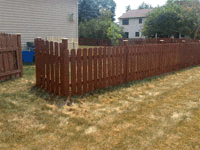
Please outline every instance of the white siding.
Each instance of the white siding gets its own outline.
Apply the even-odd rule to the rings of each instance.
[[[23,48],[26,44],[26,42],[33,41],[35,37],[40,37],[45,38],[51,36],[60,36],[68,38],[78,38],[78,0],[0,0],[0,32],[10,33],[12,34],[21,33]],[[68,13],[74,13],[74,21],[69,21]]]
[[[147,18],[142,18],[142,24],[139,24],[139,18],[132,18],[130,19],[129,20],[129,24],[127,25],[122,25],[122,19],[120,19],[119,26],[124,28],[123,32],[124,31],[125,32],[129,32],[129,38],[144,38],[144,36],[141,36],[142,28],[143,30],[144,23]],[[140,32],[140,37],[135,37],[135,32]]]

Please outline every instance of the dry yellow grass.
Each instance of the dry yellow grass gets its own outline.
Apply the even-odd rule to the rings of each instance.
[[[43,91],[33,88],[35,81],[34,66],[24,66],[24,77],[16,80],[0,83],[0,149],[65,149],[70,149],[74,150],[85,149],[104,149],[108,150],[115,149],[137,149],[178,149],[182,150],[186,149],[200,149],[200,92],[200,67],[194,67],[163,76],[152,78],[102,90],[89,94],[84,97],[73,97],[74,103],[70,107],[65,104],[63,97],[55,97],[51,98],[51,95]]]

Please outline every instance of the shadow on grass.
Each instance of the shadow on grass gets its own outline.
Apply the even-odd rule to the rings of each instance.
[[[144,84],[148,82],[152,82],[159,79],[162,79],[169,75],[180,73],[189,69],[191,69],[199,66],[192,66],[190,67],[181,69],[167,73],[161,75],[150,77],[145,78],[141,80],[133,81],[129,82],[114,86],[106,87],[107,88],[98,89],[89,93],[84,94],[80,95],[72,96],[70,99],[71,102],[74,103],[79,103],[78,99],[81,99],[91,97],[92,101],[97,103],[99,102],[95,100],[96,98],[97,97],[102,94],[108,93],[122,89],[128,88],[135,85],[139,85]],[[44,89],[42,89],[39,87],[33,86],[35,87],[32,87],[30,92],[35,94],[43,99],[44,99],[52,104],[56,104],[60,105],[59,103],[61,102],[66,104],[67,100],[68,97],[64,96],[58,96],[52,93],[51,93]]]

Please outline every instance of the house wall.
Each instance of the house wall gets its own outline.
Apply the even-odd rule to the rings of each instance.
[[[119,26],[124,28],[123,32],[124,31],[125,32],[129,32],[129,38],[145,38],[145,37],[141,35],[142,30],[144,26],[144,23],[147,18],[142,18],[142,24],[139,24],[139,18],[130,18],[129,20],[129,24],[127,25],[122,25],[122,20],[124,19],[119,19],[120,23],[119,21]],[[140,36],[139,37],[135,37],[135,32],[140,32]]]
[[[54,36],[57,37],[73,38],[78,39],[78,0],[0,0],[0,32],[8,33],[12,34],[21,33],[22,49],[26,49],[26,42],[33,42],[35,37],[40,37],[46,39],[46,37]],[[73,21],[69,21],[69,13],[74,13]]]

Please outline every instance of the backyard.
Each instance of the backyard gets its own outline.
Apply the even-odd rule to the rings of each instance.
[[[34,87],[35,81],[35,65],[23,65],[24,74],[23,78],[0,83],[0,149],[4,150],[27,149],[69,149],[73,150],[86,149],[107,149],[132,149],[181,149],[200,149],[200,91],[200,66],[193,67],[161,76],[150,78],[140,81],[131,82],[120,86],[112,87],[98,90],[92,93],[77,97],[72,97],[73,104],[70,107],[65,104],[66,97],[57,97],[44,91]]]

